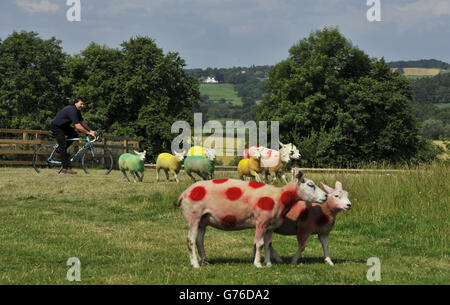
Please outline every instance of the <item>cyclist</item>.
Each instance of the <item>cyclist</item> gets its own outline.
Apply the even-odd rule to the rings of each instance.
[[[51,123],[51,130],[59,145],[58,150],[61,156],[62,168],[63,166],[62,173],[69,174],[76,174],[76,172],[72,170],[68,153],[67,152],[68,147],[74,142],[72,141],[67,141],[66,138],[78,138],[78,134],[71,126],[72,122],[76,129],[86,134],[87,135],[96,136],[97,132],[91,129],[84,120],[81,114],[81,110],[85,107],[85,100],[78,98],[74,100],[73,104],[65,107],[56,114]]]

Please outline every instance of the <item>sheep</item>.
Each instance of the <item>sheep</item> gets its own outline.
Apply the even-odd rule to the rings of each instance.
[[[299,159],[301,156],[297,148],[292,143],[286,144],[279,142],[280,146],[281,146],[280,151],[269,149],[265,147],[255,146],[248,147],[243,154],[244,159],[254,155],[256,151],[260,150],[261,156],[260,163],[261,167],[265,168],[264,173],[265,181],[269,183],[268,177],[269,175],[274,178],[272,182],[275,182],[276,178],[283,179],[286,185],[288,182],[284,173],[287,167],[288,163],[292,160]]]
[[[166,177],[167,180],[170,181],[169,176],[169,172],[174,176],[176,183],[177,181],[178,184],[179,180],[177,176],[179,172],[181,169],[181,165],[184,158],[184,153],[179,153],[175,152],[175,156],[169,153],[162,153],[158,155],[156,165],[156,180],[158,183],[159,179],[159,173],[161,169],[164,170]]]
[[[254,181],[249,182],[236,179],[219,179],[197,182],[186,189],[180,196],[177,203],[178,206],[182,205],[183,215],[188,224],[189,230],[187,241],[191,265],[195,268],[200,267],[194,245],[196,245],[202,264],[208,264],[204,248],[204,235],[207,225],[223,230],[239,230],[251,228],[256,228],[254,242],[256,246],[256,255],[253,263],[256,267],[261,268],[261,254],[262,246],[271,242],[272,231],[282,224],[284,216],[298,199],[320,202],[326,202],[327,194],[308,179],[304,178],[302,173],[298,172],[294,181],[282,187],[278,187]],[[270,252],[266,251],[266,264],[270,266]]]
[[[279,151],[279,155],[273,154],[273,158],[278,158],[278,160],[270,161],[266,160],[266,164],[278,162],[276,165],[272,166],[265,167],[265,178],[267,182],[269,174],[273,179],[272,183],[274,183],[278,177],[280,180],[283,179],[285,184],[289,183],[288,182],[285,173],[287,168],[290,161],[295,160],[300,158],[301,156],[298,150],[295,145],[291,143],[287,144],[284,144],[280,142],[279,143],[281,147]]]
[[[328,199],[324,204],[312,203],[301,201],[296,202],[287,214],[283,224],[273,232],[284,235],[297,235],[298,244],[299,244],[298,250],[291,260],[291,264],[296,264],[306,246],[306,242],[311,234],[317,234],[322,246],[326,263],[332,266],[334,265],[329,255],[328,248],[328,236],[334,226],[337,214],[342,210],[349,211],[352,206],[348,198],[348,192],[343,190],[341,182],[337,181],[334,189],[322,183],[322,185],[328,194]],[[271,245],[266,245],[270,250],[271,256],[273,256],[275,261],[282,262],[278,254]]]
[[[211,160],[215,160],[216,156],[216,152],[215,151],[213,148],[204,148],[200,146],[194,146],[189,149],[187,156],[202,156]]]
[[[142,182],[144,175],[144,163],[146,151],[140,152],[134,151],[135,154],[128,153],[122,154],[119,158],[118,165],[119,163],[119,168],[129,183],[130,181],[126,173],[127,170],[132,174],[134,181],[136,184],[135,174],[140,182]],[[142,173],[140,178],[138,172]]]
[[[240,160],[238,164],[238,170],[239,178],[243,180],[248,176],[249,177],[255,177],[256,181],[262,182],[260,181],[262,181],[259,174],[264,170],[260,165],[261,152],[258,150],[254,152],[253,156],[249,158]]]
[[[197,174],[205,180],[213,179],[215,166],[214,161],[216,155],[208,154],[209,158],[204,157],[195,155],[186,157],[184,161],[184,167],[185,171],[190,178],[195,182],[196,181],[192,174],[193,173]]]

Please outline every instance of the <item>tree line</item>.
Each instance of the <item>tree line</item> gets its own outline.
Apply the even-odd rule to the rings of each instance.
[[[92,128],[114,135],[138,138],[152,159],[161,151],[170,151],[170,143],[173,137],[170,130],[173,122],[181,120],[193,123],[192,108],[197,106],[199,98],[199,83],[196,78],[189,76],[184,69],[185,61],[175,52],[164,53],[150,37],[134,37],[122,43],[120,48],[111,48],[92,43],[78,54],[72,56],[63,52],[58,39],[52,38],[46,40],[39,37],[36,32],[14,32],[0,43],[0,126],[4,128],[37,129],[49,129],[52,119],[61,108],[71,103],[76,96],[86,100],[87,106],[83,116]]]
[[[419,122],[412,113],[410,102],[412,98],[411,82],[405,77],[391,70],[388,64],[382,59],[371,58],[361,50],[354,46],[335,28],[325,28],[314,32],[290,48],[289,57],[274,66],[224,69],[185,69],[186,63],[177,52],[164,53],[150,37],[133,37],[116,48],[92,43],[78,54],[70,55],[64,53],[57,38],[41,39],[36,32],[14,32],[0,43],[0,128],[48,129],[56,112],[79,96],[88,102],[84,117],[93,128],[114,135],[139,138],[151,161],[162,151],[170,151],[170,143],[177,134],[171,134],[171,123],[182,120],[193,124],[193,111],[200,109],[203,102],[199,92],[199,78],[209,76],[234,84],[246,107],[236,119],[249,120],[279,121],[281,141],[295,143],[303,155],[300,166],[355,166],[359,163],[375,161],[414,163],[433,159],[439,152],[419,135]],[[256,105],[257,98],[263,101]]]

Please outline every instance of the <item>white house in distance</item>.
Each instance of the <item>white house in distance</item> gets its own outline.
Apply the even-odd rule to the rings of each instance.
[[[218,81],[214,79],[216,78],[214,77],[210,77],[209,75],[204,81],[203,79],[203,83],[218,83]]]

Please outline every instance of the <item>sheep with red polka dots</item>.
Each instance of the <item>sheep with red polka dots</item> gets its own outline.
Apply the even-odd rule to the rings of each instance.
[[[177,205],[182,205],[183,214],[188,224],[189,229],[188,238],[188,246],[191,265],[195,268],[200,268],[196,248],[203,264],[208,264],[203,246],[205,230],[208,225],[221,230],[238,230],[256,228],[254,243],[257,247],[254,262],[255,267],[261,267],[261,256],[262,246],[266,243],[270,243],[273,230],[281,225],[285,216],[293,204],[298,200],[305,200],[319,202],[326,202],[327,194],[308,179],[302,177],[302,172],[297,172],[295,180],[282,187],[278,187],[254,181],[244,181],[236,179],[218,179],[198,182],[193,184],[180,195]],[[270,252],[266,252],[266,264],[270,266]]]

